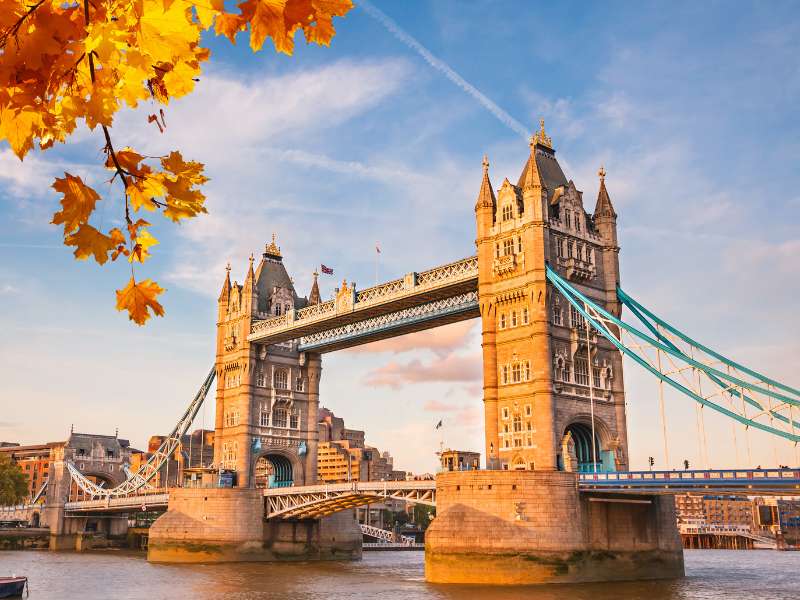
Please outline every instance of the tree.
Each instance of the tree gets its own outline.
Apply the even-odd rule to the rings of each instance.
[[[21,161],[36,143],[43,151],[67,140],[82,119],[90,130],[101,130],[105,167],[120,184],[119,208],[125,222],[124,230],[116,227],[103,231],[90,222],[101,196],[78,176],[66,173],[52,184],[61,197],[61,209],[53,215],[52,223],[63,227],[64,245],[73,247],[76,260],[92,258],[101,265],[125,256],[132,271],[127,285],[117,291],[116,309],[127,311],[129,318],[141,326],[152,314],[163,316],[163,308],[157,298],[165,290],[150,279],[136,280],[135,263],[144,263],[157,241],[147,230],[152,224],[140,215],[159,213],[175,223],[207,212],[201,186],[207,181],[202,163],[185,160],[178,149],[165,156],[152,157],[128,147],[118,148],[112,141],[111,132],[114,114],[124,106],[134,108],[144,101],[151,101],[154,108],[147,120],[163,132],[166,126],[164,105],[191,92],[211,51],[201,46],[201,34],[209,29],[235,43],[238,33],[248,30],[251,50],[258,51],[270,37],[277,52],[292,55],[296,30],[301,29],[307,42],[328,46],[334,35],[333,16],[344,16],[352,7],[352,0],[241,0],[237,12],[226,12],[223,0],[0,0],[0,140],[6,140]]]
[[[14,505],[19,503],[28,495],[28,480],[19,466],[8,458],[4,456],[0,456],[0,506],[6,505]]]
[[[432,520],[435,516],[435,508],[430,506],[415,504],[413,509],[414,513],[414,521],[421,529],[426,530]]]

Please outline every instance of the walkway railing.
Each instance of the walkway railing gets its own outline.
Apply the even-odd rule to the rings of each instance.
[[[579,473],[579,487],[583,490],[615,490],[619,491],[638,490],[655,491],[659,488],[670,492],[703,490],[708,489],[709,493],[725,491],[750,491],[754,494],[777,491],[800,493],[800,469],[724,469],[718,470],[649,471],[594,473]]]

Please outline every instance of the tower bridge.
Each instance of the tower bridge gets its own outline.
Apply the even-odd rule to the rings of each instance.
[[[779,493],[800,489],[798,469],[664,472],[630,472],[623,362],[624,355],[659,380],[659,399],[663,408],[663,388],[670,385],[701,408],[794,444],[800,443],[800,390],[758,373],[690,337],[624,292],[620,280],[617,218],[601,167],[594,211],[586,211],[583,194],[563,173],[542,122],[515,185],[507,179],[493,187],[486,158],[476,202],[476,255],[361,290],[344,280],[331,301],[321,301],[316,274],[308,297],[298,295],[274,236],[257,262],[251,254],[243,284],[231,280],[228,266],[218,300],[215,367],[164,445],[148,464],[114,489],[91,486],[76,468],[70,475],[92,498],[66,505],[70,513],[120,510],[146,496],[163,503],[163,495],[142,493],[160,464],[187,429],[216,378],[214,465],[235,475],[233,489],[169,489],[166,512],[150,529],[149,559],[157,561],[278,560],[287,558],[357,558],[362,534],[352,518],[351,507],[388,497],[437,505],[437,516],[426,534],[426,578],[433,582],[520,583],[660,578],[683,575],[682,550],[670,494],[690,490],[723,490],[735,493]],[[481,323],[486,470],[440,474],[434,482],[364,483],[320,486],[317,479],[317,421],[323,353],[473,318]],[[623,308],[638,324],[622,318]]]

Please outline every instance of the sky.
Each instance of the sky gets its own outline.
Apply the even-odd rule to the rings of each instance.
[[[142,448],[150,435],[168,433],[198,388],[214,359],[216,300],[228,260],[241,282],[250,252],[258,254],[274,232],[299,293],[308,294],[313,270],[323,262],[336,272],[320,281],[324,298],[343,277],[364,288],[375,283],[377,241],[381,248],[377,278],[390,279],[474,254],[474,206],[481,179],[481,158],[489,155],[493,185],[517,178],[529,153],[525,135],[544,118],[562,167],[594,208],[600,164],[618,216],[623,288],[698,339],[790,385],[798,386],[800,266],[800,118],[800,13],[796,2],[722,2],[626,3],[370,0],[335,22],[337,33],[329,49],[299,43],[292,58],[266,51],[253,55],[243,37],[236,46],[208,35],[212,56],[193,94],[168,105],[163,135],[145,121],[153,106],[118,113],[112,130],[115,140],[154,156],[176,148],[206,165],[209,214],[176,227],[162,221],[153,230],[161,242],[141,272],[164,285],[166,316],[138,328],[114,309],[114,290],[127,282],[126,266],[76,262],[49,221],[59,202],[49,184],[67,170],[109,192],[101,165],[102,133],[81,128],[64,146],[29,154],[21,164],[3,142],[0,156],[0,440],[34,443],[64,439],[70,430],[121,435]],[[367,442],[394,454],[396,469],[433,471],[440,445],[482,451],[481,365],[476,321],[323,356],[321,401],[354,428],[366,430]],[[655,381],[634,364],[625,364],[631,466],[644,469],[648,455],[665,467]],[[710,467],[798,463],[794,448],[706,415]],[[669,466],[701,465],[694,406],[689,399],[667,394]],[[108,227],[118,223],[120,215],[105,201],[97,220]],[[197,425],[213,426],[211,399]]]

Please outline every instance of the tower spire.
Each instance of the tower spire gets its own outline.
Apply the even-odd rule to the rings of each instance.
[[[252,293],[255,284],[254,265],[254,255],[251,253],[248,259],[249,262],[247,274],[244,282],[243,293]]]
[[[230,276],[231,266],[229,262],[225,267],[226,273],[225,278],[220,295],[218,299],[219,302],[228,302],[230,294],[231,286]]]
[[[530,149],[530,154],[522,173],[519,184],[523,191],[532,190],[537,188],[541,190],[544,186],[539,172],[539,168],[536,159],[536,147],[539,142],[539,133],[531,136],[529,143]]]
[[[315,270],[313,273],[313,281],[311,289],[309,296],[309,305],[315,305],[321,303],[321,297],[318,284],[318,277],[319,273]]]
[[[489,162],[488,158],[485,154],[482,161],[483,171],[483,177],[475,208],[477,210],[484,207],[494,209],[496,206],[496,200],[489,176]]]
[[[600,184],[596,206],[594,212],[594,218],[603,217],[607,217],[616,218],[617,216],[610,199],[605,183],[606,172],[603,166],[601,166],[598,173]]]

